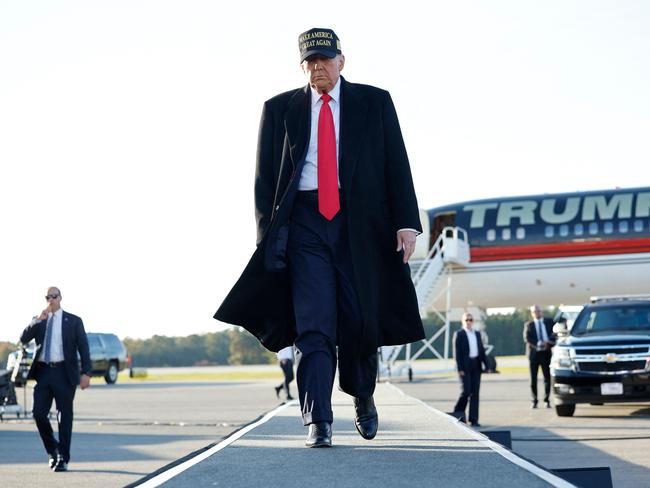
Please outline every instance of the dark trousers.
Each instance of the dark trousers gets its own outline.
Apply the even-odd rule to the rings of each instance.
[[[293,365],[293,361],[289,359],[282,359],[280,362],[280,366],[283,372],[284,376],[284,380],[282,384],[278,386],[278,389],[284,388],[286,395],[290,396],[289,384],[293,381],[294,377]]]
[[[464,371],[464,375],[459,377],[461,384],[461,393],[454,408],[454,412],[465,412],[466,407],[469,399],[469,415],[468,420],[472,423],[478,422],[479,412],[479,395],[481,376],[481,364],[480,359],[476,358],[468,360],[468,369]]]
[[[70,458],[70,452],[73,417],[73,402],[77,386],[70,385],[65,369],[62,365],[55,368],[39,366],[36,375],[36,385],[34,389],[33,416],[46,451],[51,455],[57,450],[67,463]],[[54,399],[56,403],[59,441],[55,439],[52,427],[49,418],[49,413]]]
[[[295,342],[297,353],[297,380],[304,425],[319,422],[333,422],[331,396],[337,362],[337,348],[338,344],[339,382],[341,390],[355,397],[368,398],[374,393],[377,368],[377,355],[360,355],[358,345],[363,325],[358,300],[353,283],[353,270],[346,229],[344,208],[329,222],[318,211],[316,199],[310,200],[309,195],[299,192],[291,216],[287,253],[292,283],[292,293],[296,319],[297,335]]]
[[[550,369],[551,351],[532,351],[529,357],[529,361],[531,384],[532,401],[537,402],[538,397],[537,382],[537,378],[539,367],[541,367],[544,379],[545,394],[544,399],[545,402],[549,401],[551,384],[550,379]]]

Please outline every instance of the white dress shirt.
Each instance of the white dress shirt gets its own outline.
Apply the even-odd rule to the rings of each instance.
[[[292,361],[294,360],[293,347],[294,346],[289,346],[282,349],[277,353],[277,357],[279,361],[287,359]]]
[[[309,144],[298,188],[301,191],[308,191],[318,189],[318,124],[320,112],[323,102],[319,93],[311,86],[311,120]],[[338,81],[330,92],[328,92],[332,99],[328,102],[332,113],[335,131],[336,144],[337,181],[340,189],[340,179],[338,179],[339,151],[340,104],[340,90],[341,78],[339,77]]]
[[[468,340],[469,346],[469,357],[472,359],[477,358],[479,354],[476,333],[472,330],[467,328],[463,328],[466,334]]]
[[[53,320],[51,325],[53,328],[51,337],[52,343],[50,347],[50,362],[59,362],[64,361],[64,357],[62,339],[62,309],[60,309],[55,312],[48,314],[48,321],[51,316],[53,316]],[[46,331],[39,359],[40,361],[44,361],[44,356],[47,345],[47,328]]]

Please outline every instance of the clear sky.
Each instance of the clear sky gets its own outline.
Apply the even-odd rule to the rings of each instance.
[[[2,311],[0,340],[16,340],[25,324],[44,307],[47,286],[61,287],[64,309],[82,316],[88,331],[112,331],[123,337],[148,337],[154,334],[177,335],[220,330],[212,315],[244,267],[255,246],[252,187],[258,122],[263,101],[279,93],[305,84],[298,60],[297,34],[312,27],[332,27],[342,40],[347,80],[388,88],[395,101],[411,162],[420,207],[425,208],[479,198],[648,185],[650,155],[650,3],[641,0],[469,1],[331,1],[324,5],[284,0],[257,2],[219,2],[204,0],[0,1],[0,300]]]

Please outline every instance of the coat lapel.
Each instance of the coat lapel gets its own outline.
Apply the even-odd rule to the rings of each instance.
[[[341,77],[341,96],[339,156],[339,173],[341,185],[344,193],[348,199],[355,168],[359,157],[359,152],[366,134],[367,102],[358,92],[354,87]]]
[[[297,91],[291,99],[290,99],[284,121],[287,136],[289,144],[289,149],[292,162],[295,168],[304,154],[309,137],[310,123],[310,94],[309,85]]]

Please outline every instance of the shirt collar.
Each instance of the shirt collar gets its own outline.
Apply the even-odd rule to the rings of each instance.
[[[337,81],[337,82],[330,92],[327,93],[331,96],[333,101],[339,103],[340,97],[340,92],[341,76]],[[312,107],[316,105],[320,100],[321,94],[318,93],[314,88],[310,86],[310,88],[312,95],[311,99],[312,101]]]
[[[62,314],[63,312],[62,308],[59,308],[57,311],[51,314],[54,318],[62,318]]]

